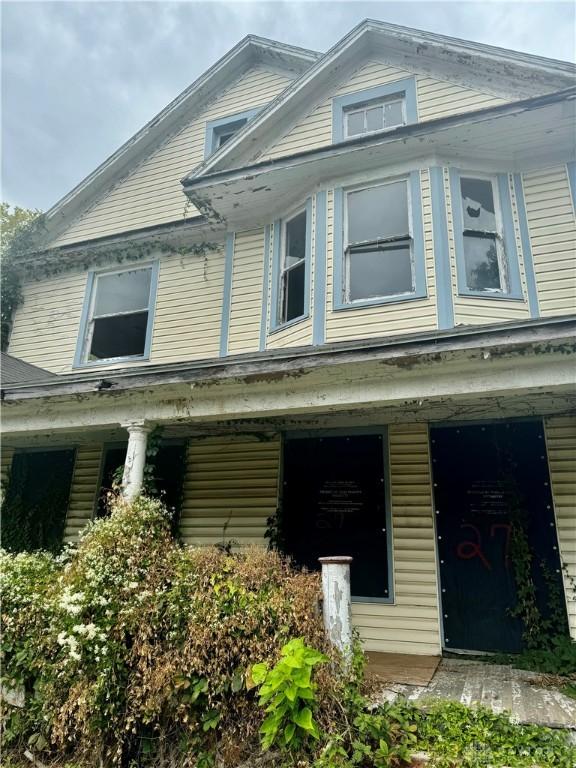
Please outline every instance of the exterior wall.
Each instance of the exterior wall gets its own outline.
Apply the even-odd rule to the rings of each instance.
[[[390,652],[440,655],[441,646],[435,540],[428,432],[426,424],[413,425],[395,425],[389,427],[389,453],[392,509],[393,569],[395,603],[391,605],[372,603],[353,603],[353,619],[367,650]]]
[[[161,254],[152,342],[149,363],[163,363],[217,357],[219,350],[224,274],[224,255],[222,249],[199,255]],[[24,301],[15,314],[13,331],[10,339],[9,352],[16,357],[58,374],[70,372],[73,366],[87,281],[87,271],[71,271],[51,278],[26,282],[23,286]],[[107,370],[115,366],[107,364],[101,367]],[[132,365],[142,365],[149,361],[141,361]],[[90,370],[94,370],[99,366],[91,366]]]
[[[440,654],[440,640],[434,528],[428,446],[427,425],[390,426],[390,461],[393,537],[395,604],[353,603],[353,619],[368,650],[428,654]],[[262,544],[267,517],[276,511],[280,468],[280,438],[276,437],[263,441],[251,436],[191,439],[189,446],[181,525],[184,541],[189,544],[211,545],[232,540],[239,545]]]
[[[213,545],[219,543],[233,541],[236,545],[263,544],[267,518],[274,513],[277,507],[280,460],[280,439],[278,435],[260,436],[242,435],[191,439],[188,448],[181,517],[181,533],[185,543],[196,545]]]
[[[102,455],[102,447],[99,443],[92,445],[82,445],[77,448],[64,536],[66,542],[75,540],[83,527],[92,519],[95,511],[99,486]]]
[[[286,135],[271,148],[264,151],[261,159],[270,159],[332,144],[332,98],[368,88],[386,84],[408,77],[414,76],[415,73],[375,60],[361,65],[347,81],[343,83],[319,104],[315,106],[288,131]],[[449,82],[437,80],[421,74],[416,74],[417,102],[419,120],[424,121],[504,103],[510,99],[497,95],[468,88]]]
[[[557,167],[523,174],[523,185],[529,232],[532,250],[541,316],[563,315],[574,312],[576,305],[576,222],[567,173],[565,165]]]
[[[563,567],[563,577],[567,600],[567,606],[571,636],[576,642],[576,416],[569,417],[554,417],[545,420],[545,427],[550,475],[555,511],[560,554]]]
[[[181,221],[184,216],[191,217],[197,214],[194,208],[187,204],[179,180],[204,159],[205,126],[207,121],[266,105],[292,81],[293,75],[262,66],[257,66],[244,73],[204,109],[196,115],[191,116],[190,122],[149,156],[127,176],[120,181],[67,229],[52,245],[61,245],[174,221]]]
[[[530,311],[527,299],[526,279],[525,270],[514,189],[510,186],[513,205],[514,233],[520,269],[520,276],[523,296],[522,300],[512,300],[501,298],[488,298],[463,296],[458,293],[454,231],[454,223],[452,211],[452,206],[459,203],[452,200],[450,186],[448,169],[444,168],[444,189],[446,201],[448,234],[452,291],[454,307],[454,325],[477,325],[526,319],[530,318]]]

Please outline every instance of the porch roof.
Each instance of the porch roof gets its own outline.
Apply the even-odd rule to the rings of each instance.
[[[46,381],[30,380],[21,382],[3,381],[0,394],[2,401],[11,402],[103,392],[117,393],[142,389],[151,390],[165,385],[206,384],[235,379],[246,383],[271,382],[317,369],[368,362],[388,362],[407,368],[427,359],[438,360],[441,354],[462,353],[485,350],[489,358],[491,350],[499,349],[499,354],[550,344],[565,346],[576,341],[576,314],[566,316],[475,326],[461,326],[453,329],[409,334],[399,337],[384,337],[326,344],[318,347],[309,346],[271,350],[220,358],[162,364],[150,364],[101,370],[77,371],[67,374],[50,374]]]

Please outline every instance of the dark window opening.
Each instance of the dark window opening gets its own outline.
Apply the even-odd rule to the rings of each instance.
[[[351,593],[358,598],[389,598],[388,561],[383,439],[382,435],[356,435],[347,437],[332,437],[287,439],[284,446],[284,477],[280,519],[286,552],[299,564],[313,570],[319,570],[318,557],[334,555],[348,555],[354,558],[351,567]]]
[[[145,351],[147,327],[148,323],[148,311],[130,314],[94,319],[93,324],[93,330],[89,356],[89,360],[107,359],[121,357],[132,357],[143,356]]]
[[[6,497],[2,510],[1,523],[2,546],[11,551],[32,551],[40,549],[57,552],[62,546],[75,459],[75,449],[23,452],[16,453],[13,458]]]

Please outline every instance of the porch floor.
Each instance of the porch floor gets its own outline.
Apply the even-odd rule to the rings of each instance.
[[[421,701],[442,699],[458,701],[466,705],[481,704],[498,713],[507,710],[517,722],[576,730],[576,701],[551,688],[543,687],[543,675],[513,668],[511,666],[456,659],[442,659],[430,682],[426,685],[409,685],[390,676],[387,683],[369,663],[368,672],[374,671],[383,683],[376,699],[383,701],[392,701],[401,696],[413,701]]]

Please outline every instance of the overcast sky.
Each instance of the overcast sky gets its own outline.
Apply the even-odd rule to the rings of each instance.
[[[363,18],[369,17],[560,59],[575,60],[575,5],[571,2],[426,2],[233,2],[24,2],[2,2],[2,199],[19,206],[48,209],[248,32],[324,52]]]

